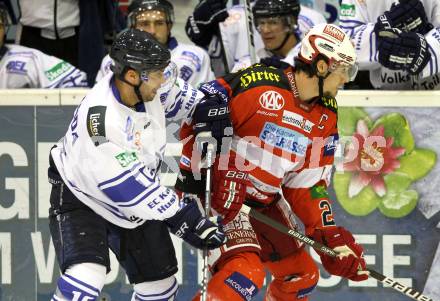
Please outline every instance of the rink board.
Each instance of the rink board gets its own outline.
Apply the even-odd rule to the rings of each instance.
[[[48,229],[48,210],[49,188],[46,175],[48,150],[64,133],[70,121],[75,107],[86,91],[82,90],[47,91],[41,90],[10,91],[0,91],[0,300],[22,301],[35,300],[49,300],[59,274],[56,260]],[[343,209],[338,201],[332,202],[337,223],[345,226],[355,233],[358,241],[364,244],[367,263],[374,269],[428,294],[435,299],[440,299],[440,252],[439,247],[440,229],[440,166],[436,163],[426,176],[412,183],[408,189],[415,190],[418,195],[417,207],[403,218],[389,218],[376,209],[366,216],[354,216]],[[341,93],[339,103],[341,115],[349,108],[356,107],[373,121],[396,111],[406,118],[416,147],[436,152],[440,150],[440,94],[433,92],[404,92],[350,91]],[[346,300],[368,301],[373,300],[410,300],[374,281],[356,283],[330,276],[323,271],[317,288],[311,300],[341,301]],[[189,301],[197,288],[199,262],[194,251],[175,238],[175,243],[180,270],[177,276],[181,285],[178,300]],[[131,287],[127,283],[123,273],[113,257],[111,270],[100,300],[130,300]],[[175,160],[179,153],[179,145],[175,136],[178,126],[172,123],[169,127],[167,155],[163,169],[165,183],[170,184],[174,181],[177,164]],[[255,300],[262,300],[261,296]]]

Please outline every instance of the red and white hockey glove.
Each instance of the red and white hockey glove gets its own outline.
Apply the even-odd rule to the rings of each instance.
[[[354,237],[349,231],[342,227],[327,227],[329,228],[316,229],[313,235],[313,239],[333,249],[339,253],[338,257],[332,257],[323,253],[317,252],[320,256],[324,268],[331,274],[347,278],[354,281],[362,281],[368,279],[369,272],[365,271],[366,265],[363,255],[363,250],[362,246],[356,243]]]
[[[234,167],[230,167],[226,170],[219,170],[219,166],[217,163],[213,170],[212,188],[211,207],[223,216],[222,224],[226,224],[234,219],[234,218],[240,210],[243,203],[246,197],[246,187],[250,185],[248,178],[248,174],[246,172],[240,171]]]

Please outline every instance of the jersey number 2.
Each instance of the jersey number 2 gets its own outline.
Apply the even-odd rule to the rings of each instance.
[[[322,222],[323,226],[330,226],[335,225],[335,223],[332,215],[332,211],[330,203],[326,200],[321,200],[321,201],[319,204],[320,209],[323,209],[321,216],[322,216]]]

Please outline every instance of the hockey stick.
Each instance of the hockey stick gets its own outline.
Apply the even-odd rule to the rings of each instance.
[[[316,250],[320,252],[324,253],[332,257],[337,257],[339,253],[332,249],[322,244],[311,239],[305,235],[278,222],[256,210],[248,206],[243,205],[241,211],[245,213],[259,221],[273,228],[306,244],[312,247]],[[366,269],[370,274],[370,276],[382,283],[390,285],[394,289],[407,296],[415,300],[422,301],[434,301],[434,300],[411,288],[402,284],[391,278],[383,275],[371,269]]]
[[[206,177],[205,196],[205,200],[204,209],[206,218],[209,218],[210,213],[211,195],[211,171],[213,160],[214,152],[215,154],[214,144],[209,141],[211,137],[210,133],[204,134],[206,133],[202,133],[198,135],[202,135],[202,139],[204,138],[208,138],[207,145],[207,151],[205,160],[206,166]],[[207,289],[209,278],[208,253],[208,249],[204,247],[203,254],[203,273],[202,284],[201,297],[202,301],[207,301],[208,293],[208,287]]]
[[[254,41],[253,26],[253,16],[250,4],[250,0],[244,0],[245,16],[247,21],[246,25],[248,34],[248,45],[251,64],[252,65],[256,63],[255,45]]]

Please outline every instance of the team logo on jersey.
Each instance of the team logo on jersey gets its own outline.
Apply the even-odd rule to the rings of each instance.
[[[295,131],[291,130],[287,128],[281,127],[273,123],[266,122],[259,136],[260,139],[267,144],[274,146],[291,153],[295,154],[299,156],[304,156],[307,150],[307,146],[309,145],[310,141],[307,137]]]
[[[345,37],[345,33],[336,27],[330,24],[326,25],[323,31],[323,32],[341,42],[343,41]]]
[[[284,107],[285,101],[281,94],[275,91],[272,90],[264,92],[260,97],[259,100],[260,105],[264,108],[268,110],[276,111],[281,109]]]
[[[283,113],[282,122],[288,124],[292,125],[303,130],[308,133],[309,133],[313,130],[312,129],[315,124],[312,122],[306,119],[302,116],[296,113],[285,110]]]
[[[104,106],[95,106],[89,108],[87,116],[87,130],[95,146],[99,146],[99,145],[108,141],[105,137],[106,137],[105,125],[105,121],[106,107]]]
[[[27,70],[25,68],[26,62],[20,61],[10,61],[6,66],[7,73],[11,73],[26,74],[27,72]]]
[[[257,286],[248,278],[242,274],[238,272],[233,272],[228,278],[224,280],[224,283],[230,287],[238,293],[244,300],[249,301],[257,294],[259,290]]]

